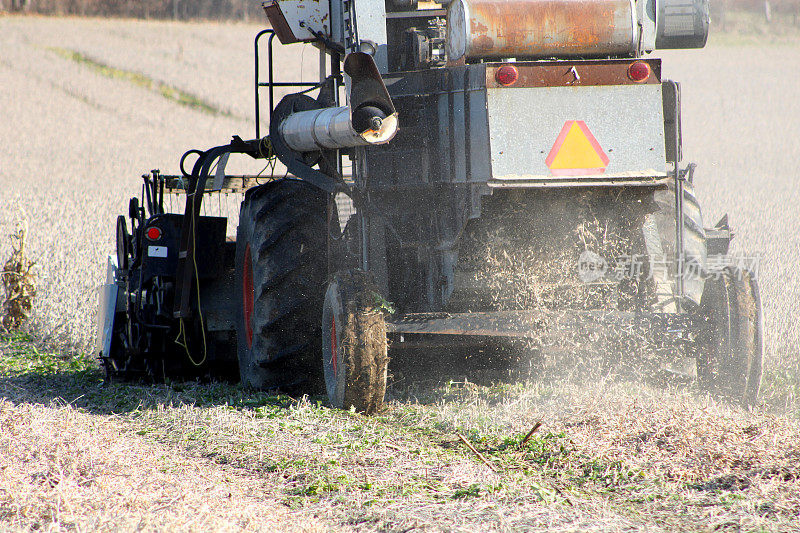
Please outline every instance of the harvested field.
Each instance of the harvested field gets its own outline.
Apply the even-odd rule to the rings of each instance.
[[[312,400],[247,393],[237,386],[184,384],[150,387],[103,384],[95,363],[86,356],[93,342],[97,291],[113,241],[113,221],[142,183],[137,176],[155,167],[174,174],[183,151],[224,143],[232,135],[252,136],[252,39],[260,25],[192,24],[0,16],[0,264],[11,254],[11,235],[20,216],[29,220],[28,250],[38,269],[37,295],[27,335],[0,335],[0,529],[102,530],[410,530],[787,531],[800,529],[800,428],[800,272],[800,195],[797,184],[800,161],[800,71],[800,44],[793,39],[776,44],[729,36],[701,51],[663,53],[665,76],[683,82],[684,159],[699,164],[694,184],[710,225],[727,212],[736,233],[734,254],[759,256],[767,350],[762,403],[750,412],[717,403],[690,387],[641,385],[599,376],[590,383],[557,382],[480,386],[464,380],[396,384],[388,410],[375,418],[331,411]],[[280,51],[280,69],[294,79],[315,77],[318,57],[313,49],[294,47]],[[485,463],[462,443],[459,434],[484,456]],[[523,442],[538,419],[542,427]],[[243,160],[240,170],[259,172]]]

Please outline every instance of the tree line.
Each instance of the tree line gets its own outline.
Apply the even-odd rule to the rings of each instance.
[[[114,16],[118,17],[172,19],[180,20],[191,19],[242,19],[247,20],[254,17],[264,17],[260,0],[0,0],[0,11],[25,11],[46,14],[92,16]],[[723,14],[730,9],[764,12],[768,18],[772,12],[783,13],[800,14],[800,0],[711,0],[713,14]]]
[[[63,15],[125,17],[151,19],[222,19],[247,20],[251,18],[264,17],[260,0],[0,0],[0,10]]]
[[[724,29],[728,26],[727,23],[726,13],[736,11],[746,11],[760,13],[764,16],[765,21],[770,24],[773,20],[773,14],[782,16],[784,20],[791,21],[796,25],[800,25],[800,0],[711,0],[711,13],[713,22]]]

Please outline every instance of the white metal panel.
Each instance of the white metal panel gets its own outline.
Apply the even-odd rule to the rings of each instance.
[[[148,246],[148,257],[161,258],[168,258],[168,251],[169,251],[167,247],[157,246]]]
[[[99,306],[97,320],[97,334],[95,354],[101,354],[104,356],[109,356],[113,332],[114,320],[117,306],[118,292],[118,287],[116,281],[117,262],[115,257],[109,255],[107,263],[107,271],[106,282],[100,287],[99,294]]]
[[[638,17],[640,23],[641,33],[641,52],[650,52],[656,49],[656,0],[636,0]]]
[[[667,176],[661,84],[614,86],[535,88],[504,88],[487,90],[492,176],[496,180],[524,180],[559,179],[545,163],[567,121],[583,121],[591,132],[608,158],[610,163],[601,171],[581,178],[650,178]]]
[[[295,38],[299,41],[313,41],[317,39],[310,30],[320,32],[327,36],[331,35],[330,6],[329,1],[321,0],[274,0]]]
[[[355,26],[358,41],[357,46],[364,41],[369,41],[375,45],[376,50],[374,59],[380,73],[384,74],[388,73],[388,43],[385,5],[383,1],[369,0],[355,0]]]

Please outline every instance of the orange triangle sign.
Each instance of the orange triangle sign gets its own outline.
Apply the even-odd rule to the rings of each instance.
[[[566,122],[545,162],[548,167],[554,175],[560,175],[569,176],[599,174],[604,173],[610,161],[596,139],[583,121],[572,120]]]

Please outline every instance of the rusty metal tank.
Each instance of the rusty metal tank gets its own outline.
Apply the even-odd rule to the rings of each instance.
[[[591,57],[632,55],[638,51],[638,28],[634,0],[454,0],[448,10],[448,52],[450,60],[466,60],[510,58]]]

